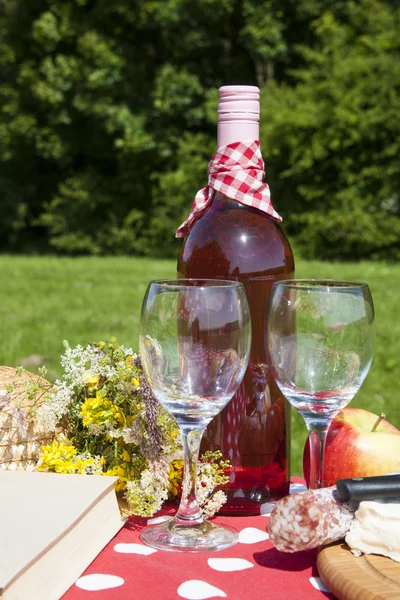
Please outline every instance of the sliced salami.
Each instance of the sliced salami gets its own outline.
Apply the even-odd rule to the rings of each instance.
[[[271,541],[278,550],[285,552],[293,552],[310,549],[344,538],[350,528],[358,503],[342,503],[336,495],[336,486],[331,487],[291,494],[278,501],[273,510],[269,519],[268,530]]]

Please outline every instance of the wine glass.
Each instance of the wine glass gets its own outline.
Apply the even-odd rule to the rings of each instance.
[[[248,304],[244,288],[241,283],[231,281],[181,279],[153,281],[149,284],[143,303],[141,317],[140,350],[144,372],[156,398],[176,419],[182,435],[184,455],[184,467],[182,493],[178,511],[172,519],[157,525],[144,528],[139,536],[144,543],[155,548],[188,552],[222,550],[236,543],[238,534],[233,528],[218,526],[204,519],[196,497],[197,462],[202,435],[207,425],[228,403],[236,391],[244,375],[248,362],[251,338],[251,322]]]
[[[268,311],[267,348],[273,375],[281,392],[303,417],[309,433],[310,453],[310,470],[309,489],[323,487],[323,462],[326,436],[331,422],[337,413],[351,401],[361,386],[368,372],[373,357],[374,335],[374,306],[367,283],[323,280],[285,280],[275,282],[271,294]]]

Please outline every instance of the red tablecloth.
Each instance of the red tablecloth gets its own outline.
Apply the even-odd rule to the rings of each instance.
[[[131,600],[137,598],[141,600],[178,600],[182,598],[190,600],[200,600],[208,598],[228,598],[236,600],[286,600],[304,598],[311,599],[333,598],[320,579],[316,567],[316,550],[291,554],[285,554],[277,551],[269,540],[266,531],[270,506],[264,505],[264,515],[255,517],[217,517],[215,522],[233,526],[239,533],[239,543],[231,549],[218,552],[188,554],[153,550],[142,544],[139,538],[139,531],[148,523],[146,519],[131,517],[120,531],[63,597],[63,600],[100,600]],[[291,490],[301,487],[299,483],[294,483]]]

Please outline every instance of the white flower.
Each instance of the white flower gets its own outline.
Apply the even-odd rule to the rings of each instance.
[[[126,348],[125,346],[121,345],[120,344],[120,348],[124,353],[126,357],[131,356],[133,356],[132,357],[134,361],[137,357],[137,354],[133,352],[132,348]]]
[[[92,458],[95,461],[92,464],[85,466],[85,474],[90,475],[95,474],[99,475],[103,472],[103,468],[100,456],[93,456],[89,454],[91,453],[83,453],[79,455],[79,459],[80,458],[84,460]]]
[[[120,429],[111,429],[107,432],[109,436],[115,439],[122,438],[126,444],[129,444],[133,442],[132,432],[132,428],[122,428]]]
[[[105,433],[110,433],[109,429],[107,425],[101,425],[90,423],[87,426],[88,432],[93,435],[97,436],[102,435]]]
[[[62,416],[68,412],[68,408],[73,395],[73,389],[64,382],[57,380],[54,385],[53,391],[49,393],[47,400],[37,409],[37,422],[40,429],[44,431],[55,431],[58,423]]]
[[[214,493],[211,497],[202,507],[202,511],[205,517],[208,518],[212,517],[213,515],[217,513],[227,500],[225,493],[220,490]]]
[[[154,515],[162,506],[163,502],[168,498],[168,488],[159,481],[149,469],[145,469],[142,473],[139,481],[128,481],[125,494],[134,514],[145,517]]]
[[[64,369],[64,380],[69,381],[72,387],[80,387],[85,385],[90,377],[103,376],[109,379],[117,376],[117,371],[110,363],[110,358],[97,347],[88,345],[85,349],[79,344],[75,349],[67,348],[64,355],[61,356],[61,365]]]

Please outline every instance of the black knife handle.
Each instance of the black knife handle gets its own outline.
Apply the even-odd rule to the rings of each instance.
[[[400,502],[400,474],[387,475],[371,477],[344,479],[338,480],[336,484],[337,494],[340,500],[344,502],[352,501],[359,502],[365,500],[374,500],[382,502]]]

